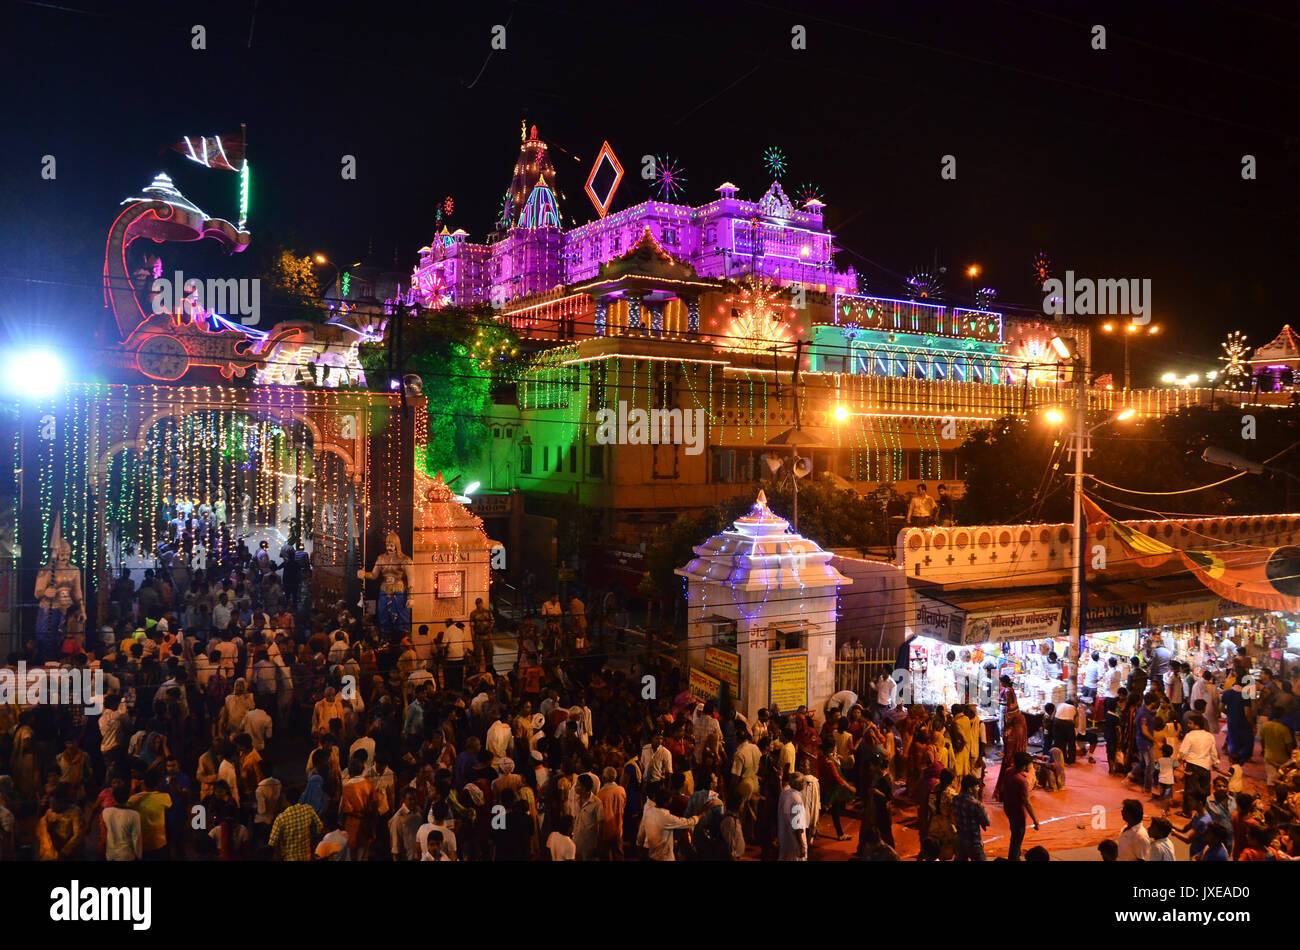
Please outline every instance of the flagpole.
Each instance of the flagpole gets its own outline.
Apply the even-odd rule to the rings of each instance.
[[[247,142],[246,123],[241,123],[242,152],[243,156],[240,172],[240,180],[238,196],[239,215],[238,230],[243,232],[246,228],[248,209],[249,185],[249,166],[247,156]]]

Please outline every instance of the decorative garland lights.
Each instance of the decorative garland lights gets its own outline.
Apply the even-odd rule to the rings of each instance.
[[[367,452],[373,409],[388,404],[376,421],[387,463],[376,498],[395,499],[399,495],[400,402],[396,396],[266,387],[247,389],[213,386],[180,387],[68,384],[59,396],[36,404],[38,427],[34,458],[27,459],[35,483],[40,529],[47,538],[57,516],[75,563],[103,583],[123,566],[149,566],[179,506],[228,529],[213,532],[212,553],[223,555],[226,545],[251,532],[279,544],[300,538],[312,553],[314,567],[340,572],[347,553],[349,532],[359,538],[361,517],[354,489],[364,487],[367,512],[371,495],[370,478],[378,473]],[[417,434],[428,428],[422,402],[415,420]],[[196,542],[195,554],[209,552]]]

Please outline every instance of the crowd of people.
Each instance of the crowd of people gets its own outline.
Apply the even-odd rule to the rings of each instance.
[[[1169,835],[1186,833],[1201,860],[1289,858],[1296,853],[1300,793],[1294,683],[1267,673],[1246,692],[1244,649],[1223,672],[1188,683],[1188,671],[1164,655],[1088,671],[1084,689],[1097,703],[1057,705],[1034,752],[1012,688],[1004,683],[1001,741],[990,744],[975,706],[895,706],[891,690],[835,693],[822,709],[763,709],[750,722],[728,700],[697,702],[676,663],[649,652],[631,655],[611,625],[590,622],[581,599],[551,597],[509,637],[490,606],[479,600],[467,623],[450,620],[403,635],[339,603],[313,606],[307,585],[285,583],[293,551],[276,563],[264,548],[244,562],[178,574],[169,565],[145,572],[139,586],[125,573],[113,590],[109,622],[97,634],[59,649],[61,663],[103,671],[103,706],[0,706],[0,859],[422,860],[806,860],[822,834],[862,860],[900,860],[899,828],[915,828],[920,860],[983,860],[992,801],[1004,810],[1010,827],[1007,857],[1017,861],[1034,809],[1034,789],[1061,787],[1082,755],[1091,761],[1102,739],[1110,768],[1169,801],[1181,772],[1181,809],[1144,825],[1141,802],[1125,805],[1126,828],[1102,853],[1156,860],[1170,854]],[[1221,714],[1227,716],[1227,758],[1238,767],[1260,747],[1268,770],[1268,795],[1253,796],[1242,787],[1240,771],[1221,775],[1215,735]],[[48,660],[34,639],[9,662]],[[999,768],[986,802],[986,768]],[[845,829],[849,815],[859,823],[855,842]]]

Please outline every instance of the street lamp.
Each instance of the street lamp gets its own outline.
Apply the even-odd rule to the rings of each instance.
[[[974,301],[976,297],[974,286],[975,279],[982,273],[982,268],[977,264],[971,264],[966,269],[966,275],[970,281],[972,301]]]
[[[1199,374],[1190,374],[1186,376],[1180,376],[1176,373],[1172,372],[1167,372],[1161,376],[1161,381],[1167,385],[1178,386],[1185,388],[1189,388],[1199,382],[1200,378]]]
[[[1083,627],[1086,576],[1084,569],[1084,550],[1086,542],[1086,528],[1083,512],[1083,457],[1091,453],[1090,436],[1097,429],[1112,422],[1126,420],[1134,415],[1133,409],[1126,409],[1091,427],[1086,426],[1086,368],[1082,358],[1067,341],[1058,336],[1051,339],[1050,348],[1064,360],[1069,360],[1073,366],[1075,398],[1074,427],[1070,449],[1074,457],[1071,611],[1069,645],[1067,660],[1067,696],[1073,701],[1077,695],[1078,663]],[[1059,424],[1065,421],[1065,413],[1054,408],[1046,413],[1049,420]]]
[[[331,261],[323,254],[318,253],[314,255],[314,260],[319,264],[328,266],[334,269],[335,275],[335,299],[340,301],[342,296],[341,285],[341,273],[338,265]],[[353,268],[360,266],[362,262],[359,261],[350,266]]]
[[[1142,332],[1144,326],[1148,335],[1153,335],[1158,333],[1160,329],[1159,325],[1152,323],[1143,325],[1131,322],[1121,325],[1108,321],[1101,325],[1101,331],[1108,334],[1117,333],[1122,333],[1124,344],[1124,389],[1131,388],[1130,357],[1130,338]]]

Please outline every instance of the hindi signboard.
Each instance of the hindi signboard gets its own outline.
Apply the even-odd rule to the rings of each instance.
[[[688,688],[692,696],[699,701],[720,701],[721,681],[703,670],[692,667],[690,671]]]
[[[805,652],[769,654],[769,707],[778,707],[782,712],[793,711],[800,706],[806,706],[808,699],[808,658]]]
[[[734,696],[739,689],[740,675],[740,658],[738,653],[714,647],[710,647],[705,650],[704,668],[714,677],[730,685]]]

